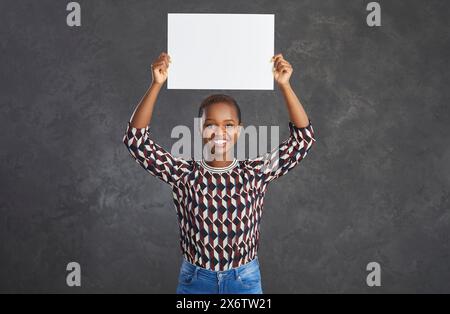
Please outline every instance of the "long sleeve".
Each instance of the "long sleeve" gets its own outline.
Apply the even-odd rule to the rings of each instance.
[[[301,128],[296,127],[291,121],[289,124],[290,136],[278,146],[278,147],[267,153],[254,159],[248,160],[248,166],[254,169],[256,173],[264,176],[264,181],[268,183],[281,176],[287,173],[304,159],[316,141],[313,128],[310,119],[308,126]]]
[[[190,170],[191,163],[185,159],[177,158],[173,156],[150,138],[148,127],[142,128],[133,128],[129,121],[123,138],[123,142],[127,148],[130,154],[146,171],[171,185],[175,184],[182,175]]]

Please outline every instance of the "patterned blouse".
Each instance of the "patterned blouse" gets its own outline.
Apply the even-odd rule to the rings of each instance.
[[[170,185],[172,189],[174,203],[178,219],[181,251],[183,256],[188,262],[213,271],[221,271],[235,268],[247,263],[256,257],[258,248],[260,223],[263,210],[263,201],[269,182],[287,173],[303,159],[315,142],[313,127],[310,119],[308,127],[298,128],[289,121],[290,136],[275,149],[254,159],[234,160],[229,166],[220,168],[210,166],[203,160],[189,160],[173,156],[151,139],[148,126],[144,128],[132,128],[129,121],[123,140],[131,156],[148,172]]]

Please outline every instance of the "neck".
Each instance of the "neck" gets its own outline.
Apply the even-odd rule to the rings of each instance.
[[[206,161],[205,159],[205,163],[212,167],[226,167],[230,165],[233,161],[235,159],[230,159],[232,160],[218,160]]]
[[[231,156],[227,154],[228,155],[222,156],[223,157],[219,160],[217,160],[214,158],[211,160],[210,159],[212,158],[208,158],[210,161],[205,161],[206,164],[212,167],[226,167],[230,165],[234,160],[234,156]]]

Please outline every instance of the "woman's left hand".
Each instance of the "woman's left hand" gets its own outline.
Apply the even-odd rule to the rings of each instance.
[[[280,85],[288,84],[292,73],[293,73],[293,69],[290,63],[284,59],[282,54],[281,53],[272,57],[272,62],[274,62],[273,71],[275,81]]]

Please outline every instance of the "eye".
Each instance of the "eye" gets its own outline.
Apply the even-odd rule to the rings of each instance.
[[[230,123],[226,125],[227,130],[228,129],[230,129],[234,128],[234,124]]]

